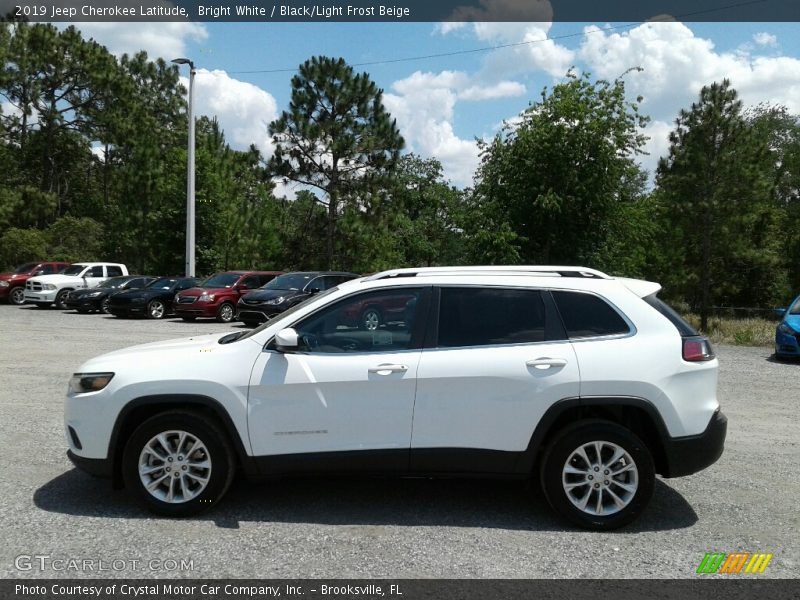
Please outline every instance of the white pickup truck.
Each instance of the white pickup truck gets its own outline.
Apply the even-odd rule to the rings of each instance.
[[[124,264],[99,262],[88,262],[84,263],[74,263],[59,274],[39,276],[28,279],[26,283],[24,295],[25,303],[34,304],[42,309],[53,305],[57,308],[64,309],[67,295],[75,289],[92,288],[97,286],[110,277],[129,275],[127,268]]]

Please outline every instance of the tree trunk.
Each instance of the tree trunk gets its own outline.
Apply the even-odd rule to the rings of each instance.
[[[701,295],[700,316],[701,322],[700,327],[703,332],[708,332],[708,319],[711,300],[711,271],[710,267],[711,259],[711,222],[712,218],[710,200],[709,198],[703,217],[703,230],[701,272]]]
[[[336,192],[330,192],[329,195],[327,233],[327,266],[328,270],[334,270],[335,235],[335,225],[338,200]]]

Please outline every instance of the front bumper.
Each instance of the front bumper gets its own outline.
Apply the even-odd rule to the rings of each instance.
[[[146,307],[145,303],[140,305],[128,305],[123,307],[113,306],[113,305],[109,307],[109,313],[115,316],[124,317],[144,315],[146,311]]]
[[[776,330],[775,345],[775,351],[776,355],[791,357],[800,357],[800,333],[796,333],[793,335],[785,333],[779,330]]]
[[[705,431],[698,435],[675,438],[667,438],[664,443],[667,472],[661,474],[666,478],[686,476],[700,471],[715,463],[723,453],[727,430],[727,417],[718,409],[713,415]]]
[[[68,309],[88,309],[95,310],[99,308],[99,298],[87,298],[75,299],[68,297],[65,304]]]
[[[285,310],[282,306],[270,305],[253,305],[239,304],[237,307],[237,318],[242,321],[264,322],[271,319]]]
[[[70,461],[79,469],[95,477],[107,478],[111,478],[113,473],[113,465],[111,460],[107,459],[95,459],[82,457],[75,454],[69,449],[67,455]]]
[[[173,308],[175,315],[179,317],[204,317],[211,318],[216,317],[217,310],[219,305],[218,303],[196,303],[184,304],[175,304]]]
[[[58,292],[58,290],[48,291],[30,291],[26,289],[24,293],[25,303],[45,303],[49,304],[54,302]]]

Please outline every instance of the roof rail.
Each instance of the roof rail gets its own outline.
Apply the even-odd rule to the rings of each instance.
[[[364,280],[368,281],[392,278],[413,277],[435,275],[477,274],[486,276],[515,274],[533,276],[566,277],[600,279],[612,279],[607,274],[594,269],[577,266],[563,266],[505,265],[503,266],[469,266],[410,268],[388,270],[371,275]]]

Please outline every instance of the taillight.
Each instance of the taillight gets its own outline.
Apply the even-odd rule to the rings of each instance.
[[[710,343],[705,337],[696,336],[690,337],[683,337],[682,354],[684,361],[696,362],[712,360],[715,356],[713,349]]]

